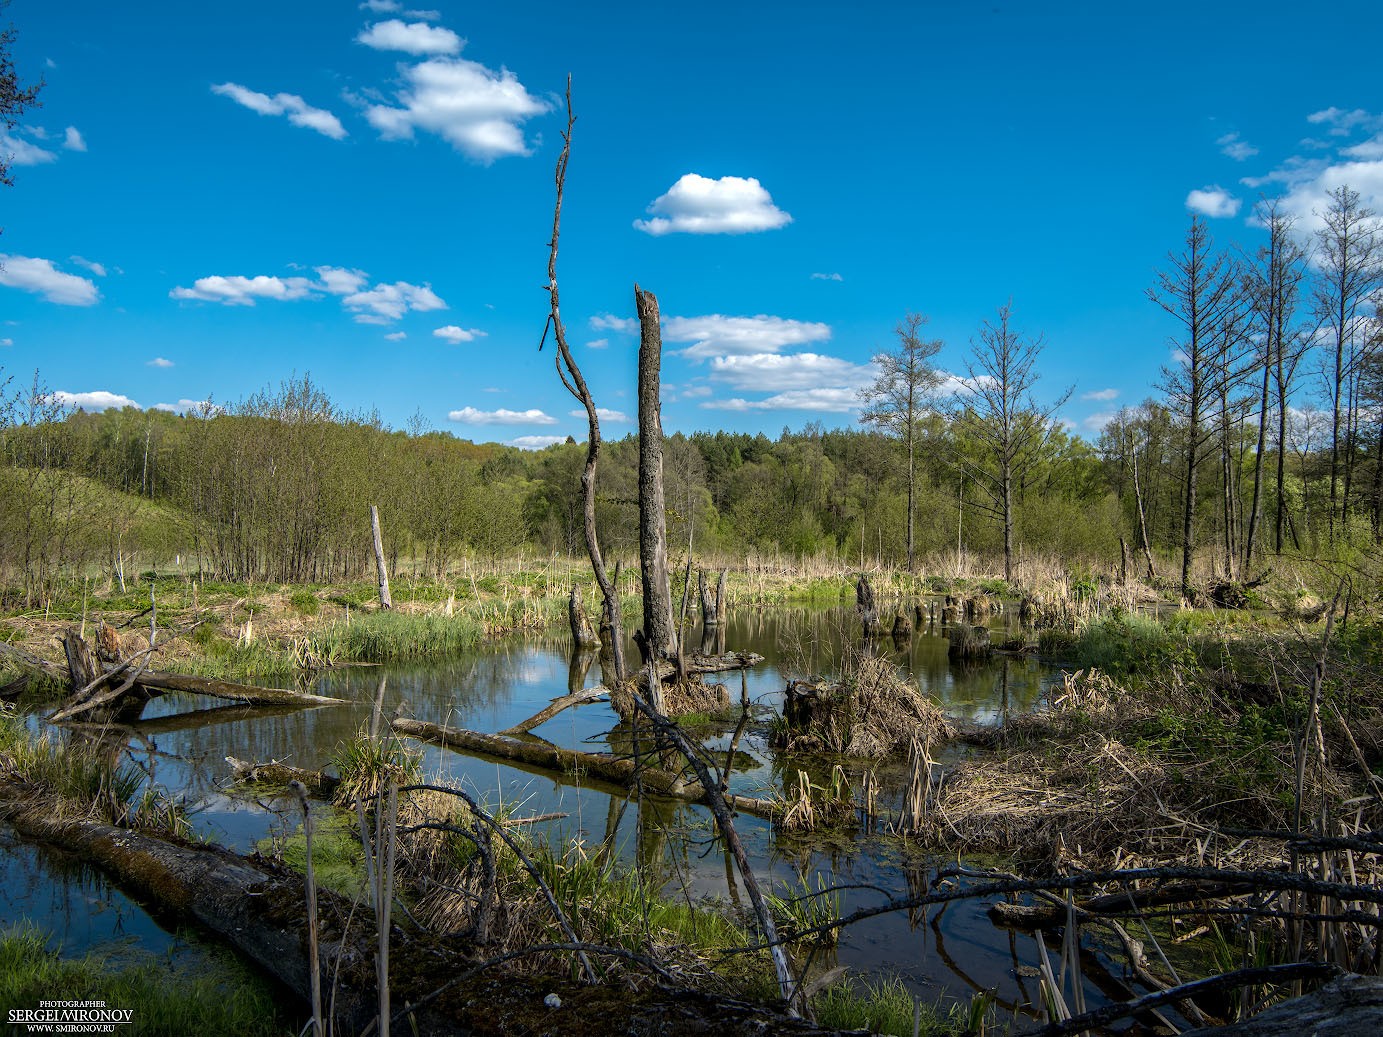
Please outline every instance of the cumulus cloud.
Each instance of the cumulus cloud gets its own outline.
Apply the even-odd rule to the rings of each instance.
[[[68,126],[65,130],[64,141],[62,145],[64,149],[79,152],[87,152],[87,146],[80,132],[74,126]]]
[[[439,135],[464,155],[486,164],[501,157],[530,154],[521,126],[527,119],[550,110],[550,104],[531,95],[515,75],[507,69],[492,70],[479,63],[455,57],[437,57],[401,69],[404,85],[396,94],[397,105],[376,104],[366,108],[366,117],[384,139],[411,139],[418,128]]]
[[[100,298],[100,294],[92,280],[58,270],[50,260],[16,255],[0,254],[0,285],[16,288],[42,296],[46,301],[61,305],[84,306],[94,305]]]
[[[419,286],[402,281],[391,284],[379,283],[369,290],[358,291],[343,298],[342,304],[354,314],[356,323],[381,324],[398,319],[409,311],[432,311],[447,308],[446,303],[433,292],[430,285]]]
[[[743,355],[780,352],[786,347],[803,345],[830,339],[831,328],[823,323],[801,321],[762,314],[751,317],[737,317],[712,314],[698,317],[673,317],[664,322],[663,337],[665,341],[693,343],[680,352],[690,360],[702,360],[716,356]]]
[[[587,348],[600,350],[608,348],[610,342],[605,338],[597,338],[586,343]]]
[[[595,330],[609,330],[627,334],[636,334],[639,329],[638,322],[633,318],[618,317],[611,314],[593,315],[589,321],[590,327]]]
[[[602,421],[613,423],[630,423],[630,417],[622,411],[596,407],[597,417]],[[568,415],[574,418],[586,419],[587,415],[585,409],[572,409]]]
[[[224,412],[224,408],[213,403],[210,398],[199,400],[194,400],[182,398],[176,404],[160,403],[155,405],[150,409],[159,411],[204,417],[210,417]]]
[[[565,442],[567,437],[558,436],[530,435],[520,437],[507,441],[506,445],[528,450],[540,450],[550,446]]]
[[[429,25],[425,22],[406,23],[397,18],[371,25],[355,38],[358,42],[374,49],[400,51],[416,55],[449,55],[459,53],[466,42],[455,33],[443,27]]]
[[[757,179],[728,176],[714,180],[689,172],[683,176],[664,194],[649,204],[647,211],[654,219],[634,221],[634,228],[656,236],[677,232],[700,234],[757,232],[779,228],[791,222],[792,217],[775,206],[769,193]]]
[[[524,424],[547,425],[558,424],[557,419],[536,408],[523,411],[515,411],[502,408],[492,411],[485,411],[468,406],[459,410],[449,411],[448,420],[458,423],[476,425],[519,425]]]
[[[1117,417],[1116,412],[1105,411],[1107,412],[1099,412],[1089,415],[1081,421],[1081,425],[1085,428],[1092,431],[1101,431],[1112,421]]]
[[[310,106],[300,96],[284,93],[270,96],[231,82],[211,86],[212,92],[229,98],[239,104],[262,115],[285,116],[292,125],[314,130],[333,139],[340,140],[347,136],[347,132],[335,115],[328,111]]]
[[[292,301],[313,297],[319,286],[308,278],[302,277],[281,278],[274,276],[260,275],[251,277],[214,275],[197,279],[191,287],[176,287],[168,293],[172,299],[215,302],[227,305],[253,306],[260,299]]]
[[[1312,113],[1306,117],[1309,123],[1326,126],[1330,134],[1336,136],[1346,136],[1359,126],[1368,125],[1374,120],[1369,112],[1362,109],[1347,110],[1332,106],[1328,108]]]
[[[836,272],[829,273],[819,272],[815,272],[810,275],[812,279],[839,282],[843,281],[842,275]]]
[[[1100,390],[1092,391],[1081,394],[1080,399],[1091,401],[1111,401],[1119,396],[1119,390],[1112,388],[1106,388]]]
[[[384,338],[389,341],[401,341],[407,338],[407,333],[402,331],[385,334]]]
[[[811,388],[783,392],[762,400],[753,401],[740,398],[717,401],[713,400],[699,404],[702,408],[744,412],[758,410],[804,410],[833,413],[847,413],[858,411],[861,406],[857,391],[850,388]]]
[[[157,357],[147,362],[146,366],[164,369],[175,366],[173,361],[162,357]]]
[[[1237,214],[1241,206],[1241,200],[1233,196],[1216,184],[1204,188],[1189,191],[1184,204],[1191,210],[1213,218],[1218,217],[1232,217]]]
[[[0,155],[5,156],[7,162],[17,166],[28,166],[54,162],[57,158],[56,154],[20,138],[0,132]]]
[[[441,338],[453,344],[473,341],[478,338],[487,336],[487,332],[479,329],[464,329],[455,325],[436,328],[432,333],[434,337]]]
[[[97,276],[102,277],[107,276],[107,270],[103,264],[88,260],[81,256],[74,255],[69,257],[72,262],[87,269]]]
[[[732,389],[771,392],[832,386],[856,388],[872,383],[876,377],[874,369],[867,365],[859,365],[837,358],[809,352],[785,355],[772,353],[714,357],[711,362],[710,378],[715,381],[726,382]]]
[[[1237,161],[1244,161],[1258,154],[1259,149],[1245,141],[1236,132],[1227,134],[1219,138],[1217,142],[1223,154]]]
[[[139,404],[126,396],[103,390],[98,390],[83,392],[71,392],[59,390],[52,394],[54,400],[65,407],[93,412],[130,407],[142,409]]]
[[[364,271],[319,265],[316,269],[317,279],[300,276],[284,277],[261,275],[251,277],[215,275],[197,279],[191,287],[175,287],[169,294],[173,299],[213,302],[229,305],[253,306],[260,299],[286,302],[320,298],[324,294],[338,297],[357,323],[386,324],[398,319],[410,311],[430,311],[446,308],[446,303],[426,284],[419,286],[408,282],[378,283],[367,289],[369,277]]]

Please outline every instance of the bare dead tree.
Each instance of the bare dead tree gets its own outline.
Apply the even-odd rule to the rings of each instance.
[[[641,647],[651,659],[675,659],[677,655],[677,633],[673,612],[667,552],[666,517],[663,472],[663,451],[660,406],[660,376],[661,342],[659,309],[656,296],[635,286],[635,302],[640,324],[640,345],[638,369],[639,461],[638,465],[640,558],[642,574],[644,615]],[[658,689],[650,687],[655,707],[662,707]]]
[[[555,201],[552,233],[549,245],[548,285],[550,309],[539,351],[550,328],[553,332],[557,351],[555,366],[563,385],[584,407],[588,422],[588,444],[586,460],[581,479],[583,498],[584,535],[594,574],[603,596],[604,625],[609,628],[616,680],[624,680],[626,675],[620,612],[617,591],[607,572],[599,542],[595,518],[596,475],[601,439],[597,409],[589,388],[569,349],[565,328],[559,312],[559,291],[556,271],[565,180],[570,154],[571,135],[575,120],[571,102],[570,76],[566,90],[567,125],[563,131],[563,147],[555,166]]]

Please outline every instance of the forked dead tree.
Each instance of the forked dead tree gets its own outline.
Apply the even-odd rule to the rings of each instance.
[[[603,597],[603,626],[610,628],[616,680],[623,680],[627,674],[623,653],[623,641],[617,592],[607,572],[599,542],[595,518],[595,500],[596,474],[601,441],[598,413],[591,392],[569,349],[565,328],[560,315],[558,282],[556,273],[561,218],[566,172],[570,155],[571,134],[575,119],[571,104],[570,81],[568,76],[566,94],[567,124],[562,134],[563,147],[556,164],[554,218],[549,250],[548,283],[550,310],[540,349],[549,329],[553,332],[557,351],[555,366],[564,386],[583,405],[588,421],[588,450],[581,478],[583,497],[583,530],[592,568]]]

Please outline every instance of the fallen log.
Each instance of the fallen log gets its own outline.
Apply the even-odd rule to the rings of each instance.
[[[616,1017],[629,1032],[740,1036],[838,1033],[786,1015],[780,1007],[738,1000],[711,993],[644,985],[643,990],[611,985],[583,986],[562,975],[487,975],[491,961],[477,961],[472,949],[422,931],[403,932],[396,927],[392,938],[390,982],[392,1004],[406,1006],[395,1014],[396,1032],[485,1037],[514,1033],[593,1032]],[[207,843],[190,844],[85,819],[82,811],[13,782],[0,782],[0,818],[22,836],[67,850],[104,871],[118,887],[156,909],[167,921],[195,925],[226,943],[306,1002],[309,995],[308,932],[303,878],[258,856],[244,857]],[[361,1033],[370,1028],[377,1014],[374,958],[377,938],[372,920],[338,895],[317,890],[323,975],[332,975],[335,1033]],[[562,1007],[548,1007],[553,993]]]
[[[237,782],[266,784],[286,786],[297,780],[310,792],[330,799],[341,783],[341,778],[318,771],[311,771],[274,761],[258,764],[226,755],[225,762],[231,766],[233,780]]]
[[[752,652],[731,651],[713,655],[697,652],[691,653],[688,657],[687,672],[691,674],[722,672],[749,668],[763,661],[762,656]]]
[[[264,688],[215,679],[153,671],[144,671],[135,684],[153,693],[177,692],[200,695],[253,705],[272,706],[300,706],[345,704],[347,700],[281,689]]]
[[[1077,902],[1074,906],[1078,912],[1099,916],[1133,915],[1150,907],[1159,907],[1229,896],[1247,891],[1242,884],[1216,883],[1177,883],[1137,892],[1122,891],[1096,896]],[[1066,904],[1019,905],[1000,901],[990,906],[987,912],[996,925],[1027,930],[1062,926],[1067,923],[1068,914]]]
[[[524,764],[560,774],[587,774],[627,789],[641,779],[645,792],[702,804],[706,797],[699,785],[685,781],[680,775],[652,767],[636,768],[635,760],[559,748],[546,743],[523,741],[501,735],[488,734],[403,718],[396,718],[391,725],[395,732],[448,748]],[[781,811],[772,801],[726,793],[725,798],[733,809],[770,819]]]
[[[551,719],[569,707],[598,699],[610,694],[602,684],[554,699],[549,706],[523,721],[504,730],[501,734],[506,735],[524,734]]]

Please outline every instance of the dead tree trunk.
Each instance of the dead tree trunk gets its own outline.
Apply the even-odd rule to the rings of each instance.
[[[581,478],[583,497],[583,531],[594,575],[603,595],[602,634],[607,627],[610,631],[609,648],[613,658],[616,681],[624,680],[627,672],[624,661],[620,611],[617,592],[618,568],[615,584],[609,579],[598,538],[595,519],[596,472],[601,440],[597,408],[584,377],[570,352],[559,308],[559,294],[556,270],[566,170],[569,161],[571,134],[575,119],[571,104],[569,77],[566,96],[567,124],[562,136],[564,144],[556,165],[555,176],[556,195],[548,268],[548,284],[550,310],[544,336],[548,327],[552,328],[557,347],[556,368],[563,385],[583,405],[588,421],[587,457]]]
[[[727,587],[727,570],[721,569],[719,576],[716,597],[715,612],[716,624],[725,625],[728,602]]]
[[[372,504],[370,508],[371,524],[374,550],[377,567],[378,588],[381,608],[387,610],[392,608],[392,604],[377,506]]]
[[[857,581],[856,589],[857,599],[857,610],[862,620],[864,636],[868,638],[876,636],[880,628],[877,607],[873,590],[866,576],[862,572]]]
[[[568,615],[574,649],[595,648],[599,643],[583,607],[580,585],[573,585],[569,600]]]
[[[638,369],[640,555],[643,589],[644,623],[644,646],[651,659],[675,659],[677,655],[677,634],[674,620],[668,564],[660,403],[661,334],[657,299],[652,293],[643,291],[635,285],[635,301],[640,323],[640,345]],[[662,710],[659,691],[651,690],[656,708]]]
[[[717,624],[718,620],[716,614],[716,604],[710,589],[705,570],[698,570],[698,589],[701,605],[703,626],[712,626]]]

